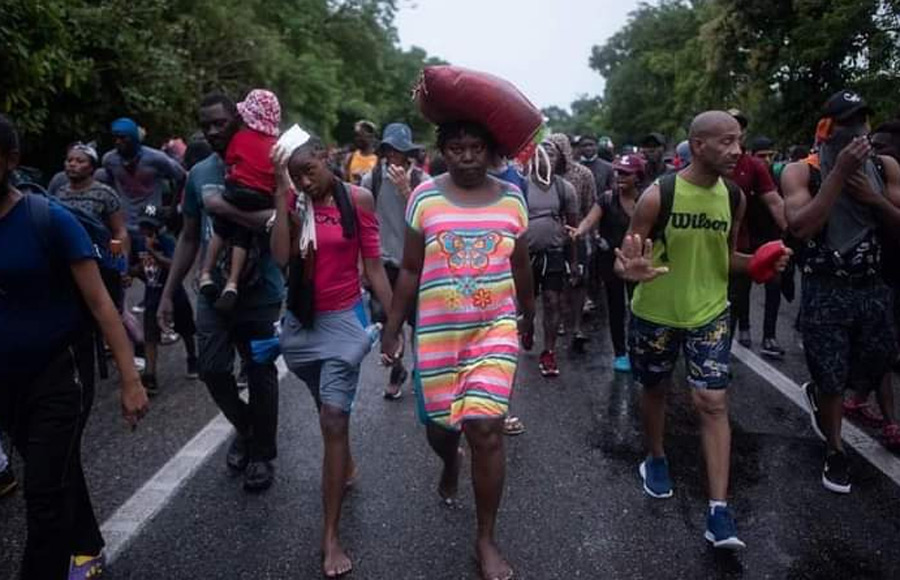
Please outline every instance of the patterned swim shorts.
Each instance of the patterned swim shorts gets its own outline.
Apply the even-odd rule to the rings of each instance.
[[[729,371],[731,340],[729,325],[730,315],[727,308],[723,313],[702,327],[690,329],[683,329],[660,325],[632,316],[629,340],[632,366],[636,382],[646,388],[652,388],[671,376],[678,358],[679,352],[683,351],[686,363],[688,383],[694,388],[714,390],[727,388],[729,381]]]

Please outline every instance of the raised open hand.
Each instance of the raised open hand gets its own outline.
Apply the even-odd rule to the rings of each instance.
[[[639,234],[630,234],[625,237],[621,247],[615,250],[620,266],[619,270],[621,277],[629,281],[646,282],[665,274],[669,271],[667,267],[653,267],[653,242],[649,239],[643,240]]]

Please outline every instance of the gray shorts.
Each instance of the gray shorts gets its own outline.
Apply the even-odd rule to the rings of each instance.
[[[324,405],[339,409],[345,413],[350,413],[356,394],[360,370],[360,365],[353,365],[338,359],[328,359],[295,366],[290,370],[307,385],[319,408]]]
[[[360,364],[370,350],[372,343],[365,329],[369,322],[361,302],[351,309],[335,312],[317,313],[312,329],[303,328],[290,311],[286,312],[282,321],[280,341],[281,351],[287,366],[296,376],[306,383],[318,406],[325,404],[349,413],[356,393],[359,376]]]

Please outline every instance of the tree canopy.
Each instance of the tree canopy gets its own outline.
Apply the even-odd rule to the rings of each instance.
[[[784,144],[810,142],[824,100],[835,91],[848,87],[861,92],[882,119],[897,114],[896,95],[900,93],[900,0],[663,0],[653,4],[642,3],[631,15],[627,25],[603,44],[593,48],[589,65],[606,79],[605,92],[596,109],[587,114],[574,106],[571,115],[559,108],[547,116],[570,132],[609,132],[617,142],[632,142],[650,131],[663,131],[673,142],[685,136],[687,124],[695,114],[706,109],[739,107],[751,120],[750,133],[767,135]]]
[[[65,143],[105,137],[111,119],[129,115],[148,130],[148,141],[157,144],[174,135],[188,135],[196,129],[196,105],[203,93],[220,89],[238,99],[252,88],[269,88],[280,97],[285,122],[301,122],[327,139],[349,140],[354,120],[365,117],[380,124],[401,119],[420,132],[427,128],[411,101],[411,89],[422,67],[434,61],[422,49],[401,50],[394,24],[396,0],[147,0],[137,3],[129,0],[0,0],[0,110],[12,117],[20,128],[29,164],[58,168]]]

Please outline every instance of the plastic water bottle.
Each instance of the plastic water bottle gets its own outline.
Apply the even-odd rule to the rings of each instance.
[[[380,339],[383,327],[382,323],[374,323],[369,325],[364,329],[371,343],[373,348],[376,346]]]
[[[371,321],[372,316],[371,299],[371,295],[369,291],[364,288],[361,291],[362,304],[366,319],[370,321],[369,325],[365,327],[365,331],[370,340],[372,346],[374,347],[380,339],[383,326],[383,324],[379,322],[373,323]]]

